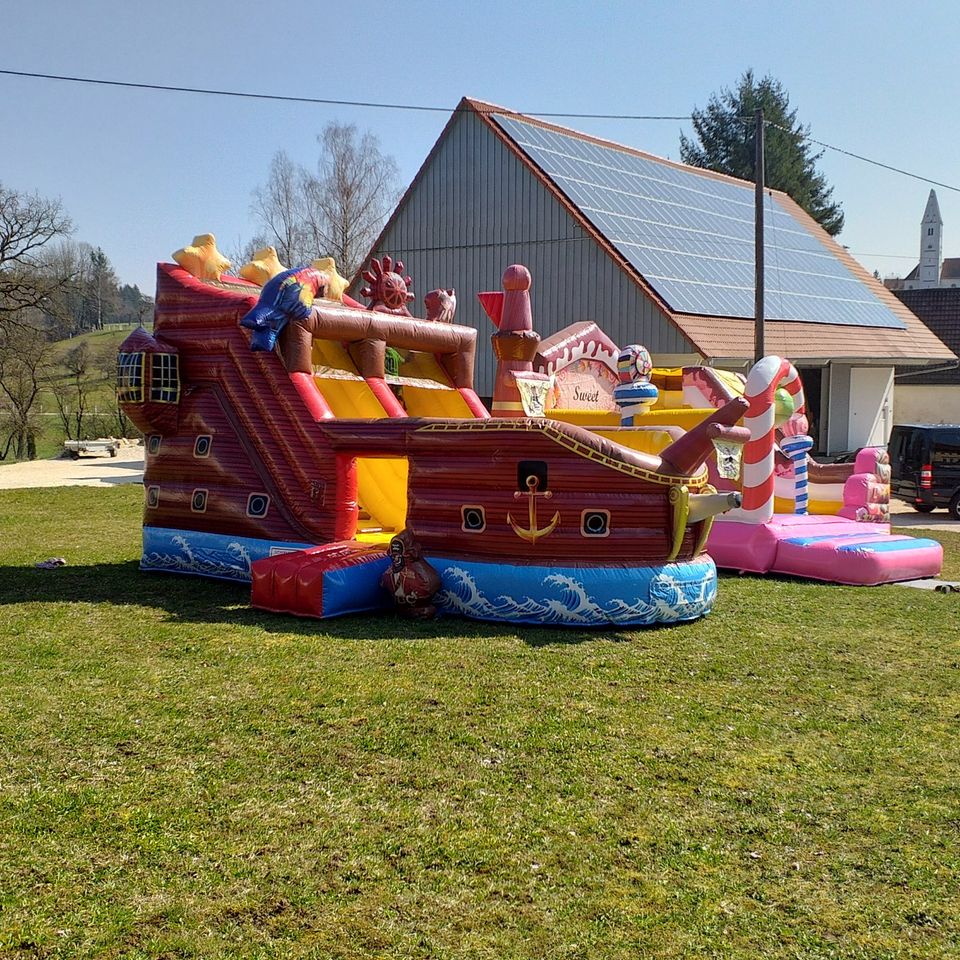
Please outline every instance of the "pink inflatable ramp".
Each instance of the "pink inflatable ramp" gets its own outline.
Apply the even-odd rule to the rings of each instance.
[[[259,609],[302,616],[323,618],[387,606],[389,596],[380,588],[379,580],[389,564],[387,546],[364,544],[353,541],[340,541],[263,558],[252,563],[251,605]]]
[[[933,540],[891,534],[889,524],[856,521],[837,516],[778,515],[767,522],[759,524],[717,519],[710,533],[708,550],[719,567],[758,573],[772,572],[851,585],[871,585],[938,576],[942,566],[943,554],[941,545]]]

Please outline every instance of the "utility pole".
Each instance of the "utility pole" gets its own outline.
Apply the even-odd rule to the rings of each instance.
[[[755,316],[754,363],[758,362],[765,355],[764,330],[764,188],[765,184],[764,161],[764,116],[762,108],[756,110],[755,119]]]

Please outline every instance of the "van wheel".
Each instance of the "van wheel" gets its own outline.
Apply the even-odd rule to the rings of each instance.
[[[956,520],[960,520],[960,490],[952,498],[948,507],[948,511],[952,519]]]
[[[918,504],[914,503],[916,504],[912,504],[914,510],[920,513],[926,514],[934,511],[935,506],[931,504]]]

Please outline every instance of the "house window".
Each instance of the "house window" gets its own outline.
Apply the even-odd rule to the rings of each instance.
[[[247,516],[255,518],[261,518],[265,517],[268,511],[270,500],[269,494],[261,493],[252,493],[248,497],[246,512]]]
[[[200,435],[195,439],[194,452],[194,458],[206,458],[210,455],[212,443],[212,435]]]
[[[202,513],[206,511],[208,493],[208,489],[195,489],[192,494],[191,499],[191,511],[197,513]]]
[[[929,227],[927,231],[927,236],[933,236],[934,232],[934,228],[933,227]]]
[[[149,508],[157,508],[159,504],[160,487],[156,485],[153,485],[146,488],[146,506]]]
[[[139,403],[143,401],[143,353],[119,353],[117,363],[117,397],[120,402]]]
[[[152,356],[150,400],[154,402],[163,402],[176,403],[179,398],[179,379],[178,358],[176,354],[157,353]]]

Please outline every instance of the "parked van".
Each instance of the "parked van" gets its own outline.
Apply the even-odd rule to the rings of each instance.
[[[960,425],[921,425],[897,425],[893,427],[888,447],[891,467],[891,496],[910,504],[919,512],[926,513],[940,507],[946,507],[953,518],[960,521]]]

